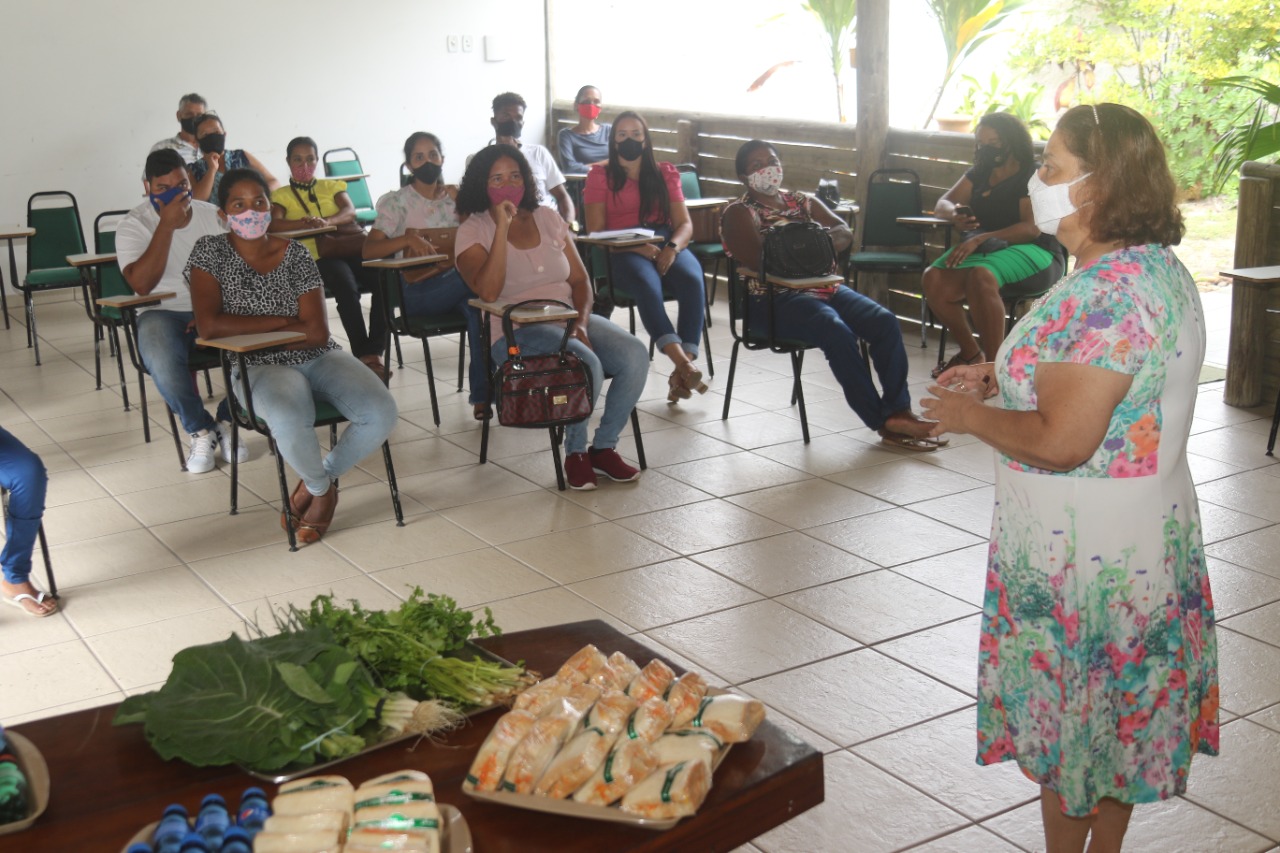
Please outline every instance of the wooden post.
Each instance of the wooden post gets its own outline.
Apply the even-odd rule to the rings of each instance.
[[[889,0],[859,0],[856,13],[857,29],[857,76],[856,83],[857,101],[856,124],[857,153],[856,202],[866,202],[870,174],[880,167],[883,161],[888,131],[888,56]],[[883,304],[887,301],[887,277],[881,273],[864,277],[864,292]],[[863,216],[859,217],[855,237],[855,248],[862,245],[863,225],[867,212],[864,208]]]
[[[1266,285],[1235,280],[1232,286],[1232,306],[1227,370],[1223,401],[1229,405],[1244,407],[1258,406],[1262,401],[1262,385],[1267,335],[1266,330],[1267,304],[1270,288]],[[1244,268],[1267,265],[1268,260],[1268,236],[1273,200],[1273,181],[1266,178],[1245,176],[1240,179],[1234,267]]]
[[[676,133],[677,137],[676,158],[676,163],[690,163],[695,165],[698,152],[698,146],[697,127],[694,122],[686,119],[679,119],[676,123]]]

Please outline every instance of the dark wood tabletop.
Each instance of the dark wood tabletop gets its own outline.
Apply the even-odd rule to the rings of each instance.
[[[407,741],[349,760],[326,772],[344,775],[357,785],[371,777],[411,766],[430,774],[438,800],[460,807],[470,827],[477,853],[640,851],[730,851],[823,801],[823,754],[766,720],[750,742],[734,746],[716,772],[711,791],[699,813],[664,832],[527,811],[473,800],[461,792],[461,783],[478,748],[502,712],[500,708],[472,719],[468,725],[435,743]],[[115,853],[141,828],[160,817],[165,806],[176,801],[192,810],[206,793],[216,792],[237,803],[244,788],[257,784],[274,796],[274,787],[231,767],[200,768],[159,758],[146,741],[140,725],[112,727],[116,704],[12,726],[31,740],[46,758],[52,779],[49,808],[30,830],[0,839],[0,850]],[[585,643],[595,643],[605,654],[621,650],[642,665],[658,655],[602,621],[587,621],[509,634],[480,642],[498,655],[548,675]]]

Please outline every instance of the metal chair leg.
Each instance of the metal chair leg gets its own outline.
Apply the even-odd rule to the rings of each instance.
[[[398,527],[404,527],[404,518],[390,450],[389,441],[385,441],[382,446],[384,461],[388,477],[389,486]]]
[[[278,478],[281,491],[282,503],[282,512],[286,519],[286,530],[290,547],[290,552],[298,551],[295,528],[297,520],[293,517],[282,455],[277,452],[276,457]],[[269,439],[273,445],[275,439]],[[233,461],[236,455],[233,454]]]
[[[403,369],[404,365],[400,339],[399,335],[393,333],[393,337],[396,353],[397,365],[399,369]]]
[[[637,410],[633,408],[630,417],[632,428],[638,463],[641,470],[647,470],[647,464]]]
[[[457,384],[457,392],[463,391],[464,370],[466,355],[466,350],[467,334],[465,331],[460,333],[459,338],[459,354]]]
[[[421,338],[424,355],[424,360],[428,381],[428,387],[431,404],[434,424],[438,427],[441,423],[436,390],[434,383],[434,375],[433,364],[429,348],[428,338]]]
[[[807,414],[801,381],[801,376],[803,357],[803,350],[791,353],[795,380],[794,385],[796,401],[798,405],[804,443],[807,444],[811,441],[807,419]]]
[[[41,522],[38,528],[37,534],[42,553],[48,585],[48,593],[53,599],[58,599],[57,586],[52,567],[50,554],[43,523]]]
[[[728,419],[732,395],[733,385],[736,370],[736,366],[741,340],[735,340],[732,348],[730,365],[728,379],[725,394],[725,399],[722,412],[722,420]]]
[[[1280,430],[1280,395],[1278,395],[1277,402],[1269,435],[1266,454],[1268,456],[1274,456],[1273,451],[1276,443],[1278,430]]]
[[[115,351],[115,355],[118,369],[124,406],[124,411],[129,411],[131,407],[129,400],[123,353],[122,349],[119,343],[119,332],[117,327],[113,324],[110,328],[110,334],[109,338]]]
[[[549,430],[551,442],[551,447],[556,474],[558,491],[564,491],[567,489],[560,451],[560,443],[563,431],[563,427],[550,427]]]
[[[28,346],[34,350],[35,360],[36,366],[40,366],[41,362],[38,341],[34,308],[34,302],[30,294],[25,294],[25,304],[27,316],[28,342]]]

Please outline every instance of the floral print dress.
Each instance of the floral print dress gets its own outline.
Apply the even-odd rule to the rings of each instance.
[[[1036,409],[1035,370],[1041,361],[1092,365],[1133,376],[1132,386],[1113,414],[1104,440],[1088,462],[1064,474],[1040,470],[1000,454],[979,655],[978,764],[1017,760],[1026,776],[1058,793],[1065,815],[1088,816],[1103,796],[1133,804],[1166,799],[1184,791],[1193,753],[1218,754],[1218,684],[1214,615],[1196,495],[1185,453],[1205,344],[1203,312],[1192,278],[1169,248],[1149,244],[1114,251],[1067,277],[1021,320],[1003,344],[996,360],[999,386],[1005,409],[1026,411]]]

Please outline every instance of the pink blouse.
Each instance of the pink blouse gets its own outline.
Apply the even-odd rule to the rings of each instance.
[[[508,243],[505,281],[499,299],[509,303],[533,299],[556,299],[573,307],[572,289],[568,282],[570,271],[569,261],[565,255],[568,227],[557,211],[541,206],[532,213],[541,238],[538,245],[529,249],[520,249]],[[472,215],[459,227],[455,243],[455,254],[460,255],[473,245],[479,245],[490,252],[496,233],[496,225],[488,212]],[[502,338],[502,326],[496,319],[490,323],[490,346]]]
[[[628,179],[618,193],[610,192],[605,166],[593,165],[588,173],[583,193],[584,204],[605,203],[605,230],[617,230],[641,226],[639,181]],[[679,172],[673,164],[661,161],[658,166],[667,187],[670,202],[684,201]],[[664,210],[662,219],[669,222],[669,213]]]

